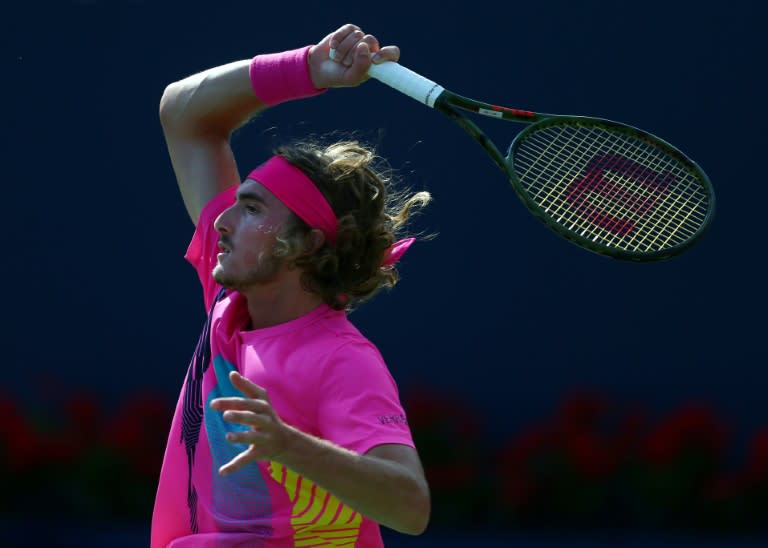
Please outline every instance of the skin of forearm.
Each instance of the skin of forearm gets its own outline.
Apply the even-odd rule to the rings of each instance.
[[[369,455],[360,455],[326,441],[291,428],[290,440],[285,450],[275,460],[324,488],[350,507],[383,525],[402,533],[415,535],[423,532],[429,520],[429,494],[427,486],[404,466],[396,462]]]
[[[249,75],[250,60],[241,60],[204,71],[190,76],[167,86],[160,101],[160,118],[164,127],[171,128],[177,133],[218,135],[227,136],[266,107],[254,94]]]

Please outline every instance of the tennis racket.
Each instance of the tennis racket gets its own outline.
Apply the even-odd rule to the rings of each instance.
[[[714,214],[715,196],[709,179],[700,167],[679,150],[654,135],[624,124],[598,118],[544,114],[489,104],[461,96],[395,62],[387,62],[370,66],[369,75],[418,101],[447,115],[478,142],[507,176],[518,196],[531,212],[557,233],[583,248],[618,259],[638,261],[662,260],[677,255],[699,241],[711,222]],[[502,120],[521,122],[531,124],[515,137],[505,157],[476,124],[459,111],[466,111]]]

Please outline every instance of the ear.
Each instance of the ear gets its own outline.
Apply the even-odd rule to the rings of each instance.
[[[310,229],[305,238],[305,250],[307,255],[312,255],[316,252],[322,247],[326,240],[325,235],[320,229]]]

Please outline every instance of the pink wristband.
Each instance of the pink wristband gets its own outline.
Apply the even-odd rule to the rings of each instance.
[[[253,90],[258,98],[265,104],[271,106],[291,100],[314,96],[324,92],[327,88],[318,89],[314,87],[309,71],[307,59],[311,45],[299,49],[276,53],[258,55],[252,59],[249,70],[249,74]]]

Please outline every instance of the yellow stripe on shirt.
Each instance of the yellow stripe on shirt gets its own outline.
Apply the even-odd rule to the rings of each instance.
[[[292,504],[291,523],[294,530],[294,546],[305,548],[354,546],[359,536],[362,516],[322,488],[279,463],[272,461],[269,466],[272,478],[284,487]]]

